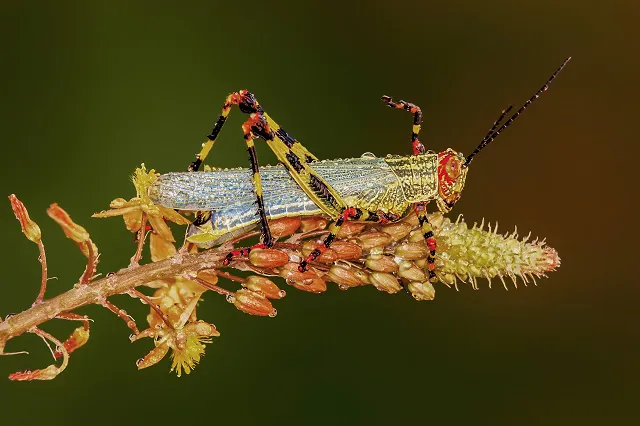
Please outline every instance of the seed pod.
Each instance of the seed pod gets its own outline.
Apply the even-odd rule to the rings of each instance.
[[[262,316],[275,316],[274,312],[276,312],[271,303],[265,296],[247,289],[241,289],[236,292],[234,296],[229,296],[228,300],[236,306],[236,308],[248,314]]]
[[[353,273],[357,276],[361,283],[361,285],[364,285],[371,284],[369,277],[369,273],[359,269],[354,269]]]
[[[339,265],[333,265],[328,272],[328,276],[331,281],[336,283],[350,287],[353,287],[362,285],[360,278],[353,272],[357,269],[353,268],[349,268]]]
[[[357,237],[357,240],[364,251],[367,251],[374,247],[382,246],[386,246],[391,242],[392,238],[390,235],[382,232],[371,231],[364,233]]]
[[[297,280],[303,280],[319,278],[317,274],[311,270],[308,270],[304,272],[299,272],[298,267],[299,267],[298,263],[293,262],[289,262],[284,265],[280,271],[279,275],[287,280],[287,282],[290,280],[294,281]]]
[[[407,287],[410,292],[415,299],[420,301],[425,300],[433,300],[435,297],[435,290],[432,284],[428,282],[410,282]]]
[[[347,260],[356,260],[360,258],[362,254],[362,248],[358,245],[352,242],[344,241],[336,241],[331,245],[331,249],[335,251],[337,255],[338,259]]]
[[[384,232],[390,235],[394,241],[398,241],[406,237],[410,232],[412,228],[410,224],[405,222],[397,222],[386,225],[382,228],[383,232]]]
[[[394,261],[392,257],[388,256],[383,256],[377,259],[378,255],[373,258],[368,258],[365,262],[365,266],[370,269],[374,271],[383,272],[395,272],[399,270],[398,264]]]
[[[286,293],[284,290],[280,290],[275,283],[269,279],[265,277],[254,275],[248,277],[243,285],[249,290],[263,294],[266,297],[270,299],[280,299],[286,295]]]
[[[417,260],[423,258],[427,256],[429,250],[427,246],[423,244],[417,243],[405,243],[398,246],[395,251],[395,255],[403,259],[408,260]]]
[[[398,276],[407,279],[411,281],[418,281],[423,282],[426,278],[424,270],[416,266],[413,262],[404,260],[399,265],[399,269]]]
[[[269,222],[269,227],[271,231],[272,236],[276,237],[280,237],[287,236],[292,234],[300,227],[301,223],[301,219],[298,217],[283,217],[285,218],[276,219]]]
[[[327,290],[326,282],[320,278],[312,278],[314,279],[294,280],[288,280],[287,282],[297,289],[313,293],[321,293]]]
[[[302,233],[320,229],[326,228],[327,224],[327,220],[320,216],[314,216],[301,219],[300,232]]]
[[[372,272],[369,277],[371,282],[378,290],[387,292],[388,293],[395,293],[403,289],[394,275],[388,273],[378,272]]]
[[[150,249],[151,261],[156,262],[168,258],[176,253],[176,249],[172,242],[166,240],[155,233],[151,233],[150,240]]]
[[[439,229],[442,227],[444,220],[444,215],[440,212],[436,212],[438,213],[430,214],[429,217],[429,222],[432,226],[435,229]]]
[[[421,229],[416,229],[410,233],[410,235],[408,239],[409,242],[424,242],[424,237],[422,233]]]
[[[210,284],[215,285],[216,285],[218,281],[218,277],[215,273],[215,269],[210,269],[212,270],[202,270],[197,273],[197,278],[198,278]]]
[[[404,218],[403,218],[402,222],[408,223],[412,228],[416,227],[419,225],[419,221],[416,213],[415,212],[411,212]]]
[[[345,221],[336,236],[337,238],[342,239],[347,238],[360,233],[364,229],[365,225],[364,223],[355,223],[357,222]]]
[[[21,226],[22,231],[29,240],[35,243],[39,243],[41,240],[41,231],[38,225],[33,221],[30,218],[27,210],[23,203],[12,193],[9,198],[13,211]]]
[[[338,258],[337,253],[331,248],[327,249],[318,257],[315,260],[321,263],[327,264],[331,264],[335,262]],[[320,246],[323,242],[315,241],[305,241],[302,246],[301,252],[305,257],[309,255],[314,250]]]
[[[255,266],[263,268],[272,268],[281,266],[288,262],[289,256],[284,252],[279,250],[273,249],[255,249],[250,252],[249,257],[249,261]]]

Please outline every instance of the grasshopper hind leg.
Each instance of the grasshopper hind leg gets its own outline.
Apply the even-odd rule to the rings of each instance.
[[[271,247],[274,243],[267,221],[262,193],[262,188],[257,155],[254,142],[255,136],[266,138],[271,135],[268,123],[263,114],[263,110],[252,93],[246,90],[240,90],[227,96],[223,104],[222,110],[200,151],[196,156],[196,160],[189,165],[188,171],[196,172],[207,157],[224,125],[233,105],[237,105],[241,112],[250,115],[249,119],[242,125],[243,134],[250,160],[252,173],[252,180],[256,197],[257,210],[262,230],[262,242],[254,247]],[[207,219],[211,216],[206,212],[198,212],[195,217],[200,226],[206,226]],[[222,240],[214,239],[210,241],[202,241],[197,244],[203,247],[210,247]],[[244,252],[240,253],[231,252],[227,258],[226,264],[230,262],[235,255],[244,255]],[[194,235],[198,232],[196,226]]]

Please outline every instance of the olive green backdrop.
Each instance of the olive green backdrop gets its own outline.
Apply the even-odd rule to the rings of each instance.
[[[178,6],[163,2],[1,2],[1,195],[18,194],[42,228],[52,275],[49,296],[67,290],[82,272],[83,258],[44,212],[49,203],[58,202],[91,232],[102,253],[99,271],[105,273],[126,265],[135,247],[119,219],[90,219],[114,198],[134,196],[127,176],[142,162],[163,172],[184,170],[203,141],[229,91],[250,88],[271,115],[320,158],[355,157],[368,150],[378,155],[409,153],[410,115],[385,108],[378,98],[385,93],[417,103],[425,111],[422,139],[429,149],[472,151],[503,107],[524,102],[570,54],[574,58],[547,93],[474,162],[455,214],[463,213],[469,223],[484,218],[500,222],[500,229],[531,230],[559,251],[563,267],[533,287],[454,290],[438,285],[436,301],[417,303],[404,294],[386,295],[370,287],[313,295],[289,289],[275,319],[249,317],[214,295],[207,296],[198,313],[222,331],[194,373],[179,379],[170,373],[168,357],[155,367],[138,372],[134,362],[151,348],[150,341],[130,343],[123,321],[95,305],[81,310],[95,319],[89,344],[73,355],[68,369],[53,382],[15,383],[0,378],[0,423],[13,425],[60,424],[413,424],[572,425],[631,424],[640,395],[637,269],[638,50],[637,21],[640,9],[629,1],[478,1],[434,2],[376,0],[365,2],[188,1]],[[7,201],[0,210],[1,236],[0,316],[21,311],[31,304],[40,284],[36,247],[22,236]],[[37,337],[25,336],[11,341],[6,350],[30,350],[31,356],[0,357],[0,375],[50,364],[48,351]],[[239,128],[243,118],[234,112],[209,161],[223,167],[248,164]],[[144,323],[147,308],[122,295],[113,299]],[[43,327],[62,338],[72,324],[57,322]],[[273,155],[260,145],[262,163],[274,162]]]

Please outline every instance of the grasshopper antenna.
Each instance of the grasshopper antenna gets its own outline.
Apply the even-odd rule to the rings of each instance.
[[[547,90],[550,84],[557,76],[572,58],[568,57],[563,63],[551,76],[541,88],[527,101],[503,124],[496,130],[495,129],[499,124],[510,109],[511,107],[504,111],[487,135],[478,146],[466,159],[462,167],[468,167],[475,155],[476,155],[499,135],[505,129],[516,120],[521,113],[538,98],[541,94]]]
[[[510,106],[501,112],[501,114],[497,120],[496,120],[487,134],[483,139],[483,143],[488,139],[491,137],[494,132],[500,125],[502,121],[506,115],[513,107],[513,105],[510,105]]]

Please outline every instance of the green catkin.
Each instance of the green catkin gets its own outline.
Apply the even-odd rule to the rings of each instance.
[[[460,217],[454,222],[440,214],[434,214],[428,217],[434,228],[438,241],[438,255],[436,261],[436,270],[439,280],[447,285],[457,285],[457,280],[469,283],[474,289],[478,289],[478,278],[487,279],[491,288],[491,280],[497,277],[507,289],[505,277],[511,279],[515,287],[519,277],[525,285],[532,283],[536,284],[536,277],[546,277],[545,272],[554,271],[560,264],[560,258],[553,248],[546,246],[545,241],[528,241],[530,235],[518,240],[517,228],[511,233],[497,234],[497,225],[492,229],[490,224],[484,231],[484,219],[479,226],[475,224],[470,228]]]

